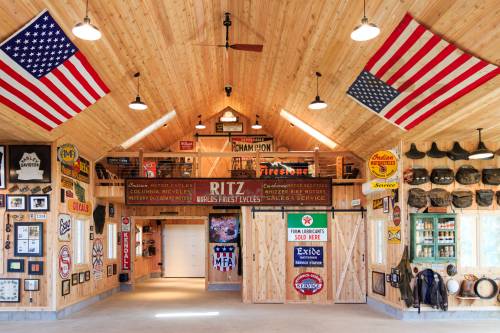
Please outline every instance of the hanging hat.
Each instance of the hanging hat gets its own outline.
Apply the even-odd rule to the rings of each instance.
[[[424,156],[425,158],[425,153],[418,150],[416,147],[415,143],[411,143],[411,145],[410,150],[405,153],[405,156],[411,159],[422,159]]]
[[[446,288],[447,288],[449,294],[452,295],[456,294],[460,288],[459,283],[458,281],[452,278],[453,279],[448,280],[446,284]]]
[[[452,160],[468,160],[468,157],[470,153],[462,148],[459,143],[455,141],[453,147],[450,151],[447,152],[447,156]]]
[[[433,142],[431,146],[431,149],[426,153],[427,155],[428,156],[432,158],[441,158],[446,156],[446,152],[444,151],[439,150],[439,149],[437,146],[436,142]]]
[[[448,275],[451,276],[455,276],[457,273],[457,269],[455,265],[451,264],[449,264],[446,269]]]

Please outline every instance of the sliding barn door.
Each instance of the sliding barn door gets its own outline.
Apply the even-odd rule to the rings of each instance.
[[[276,213],[257,213],[254,219],[250,219],[252,224],[253,240],[253,263],[252,267],[253,275],[253,286],[252,301],[255,303],[284,303],[285,299],[285,239],[286,235],[285,224],[285,219],[282,219],[281,213]]]

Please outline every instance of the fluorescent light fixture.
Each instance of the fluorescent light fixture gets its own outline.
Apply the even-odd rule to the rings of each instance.
[[[220,117],[220,121],[223,122],[235,122],[237,121],[237,117],[232,113],[233,112],[229,110],[225,112],[224,113],[222,117]]]
[[[280,112],[280,116],[284,118],[292,124],[296,125],[300,129],[324,144],[331,149],[334,149],[338,144],[329,138],[301,120],[297,118],[285,110],[283,108]]]
[[[172,110],[136,134],[124,142],[120,145],[122,148],[127,149],[145,137],[161,127],[166,123],[172,120],[176,115],[175,110]]]
[[[173,313],[160,313],[155,315],[155,318],[181,318],[200,317],[204,317],[219,316],[219,312],[175,312]]]

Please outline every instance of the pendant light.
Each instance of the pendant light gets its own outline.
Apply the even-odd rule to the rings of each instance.
[[[366,16],[366,0],[363,0],[363,17],[361,21],[361,25],[357,26],[351,34],[351,39],[358,41],[366,41],[374,38],[380,34],[380,29],[377,25],[373,23],[369,23],[368,19]]]
[[[253,130],[254,129],[257,130],[262,129],[262,125],[260,124],[259,123],[259,115],[256,115],[256,119],[255,123],[251,126]]]
[[[88,16],[88,0],[87,0],[86,5],[86,13],[83,22],[80,22],[75,25],[72,30],[73,34],[77,37],[84,40],[94,41],[100,39],[102,35],[99,29],[95,26],[90,23],[90,19]]]
[[[477,128],[477,129],[479,133],[479,139],[478,148],[469,155],[469,159],[474,160],[483,160],[492,159],[494,155],[494,154],[491,150],[487,149],[484,143],[482,142],[481,135],[482,128]]]
[[[145,103],[141,101],[139,93],[140,89],[140,72],[138,72],[134,74],[134,77],[137,78],[137,95],[134,101],[133,101],[129,104],[129,108],[133,110],[145,110],[148,108],[146,104]]]
[[[317,87],[317,94],[314,100],[309,104],[308,108],[312,110],[319,110],[324,109],[327,107],[327,103],[320,99],[319,92],[319,77],[321,77],[322,76],[320,72],[316,72],[315,75],[316,75]]]
[[[198,124],[195,125],[195,128],[199,130],[202,130],[206,128],[206,126],[202,123],[201,119],[201,115],[198,115],[199,120]]]

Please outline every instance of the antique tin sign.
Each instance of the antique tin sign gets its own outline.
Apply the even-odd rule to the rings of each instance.
[[[224,272],[230,271],[236,266],[236,262],[235,247],[233,246],[214,246],[214,252],[212,256],[212,264],[213,268],[219,271]]]
[[[387,227],[388,233],[388,243],[391,244],[400,244],[401,242],[401,227],[399,226],[389,226]]]
[[[294,246],[294,267],[323,267],[323,247],[319,246],[320,247],[304,246]]]
[[[79,200],[75,199],[68,199],[67,201],[67,205],[69,212],[77,214],[90,215],[91,215],[92,211],[92,204],[89,202],[80,202]]]
[[[57,156],[58,156],[58,160],[63,164],[71,166],[75,164],[77,162],[79,155],[78,150],[75,145],[71,144],[63,144],[62,146],[58,147]]]
[[[372,175],[378,178],[387,179],[394,175],[397,171],[398,165],[397,161],[397,157],[392,152],[388,150],[378,151],[373,154],[370,158],[368,162],[368,167]]]
[[[66,165],[61,162],[61,170],[62,174],[83,182],[89,184],[90,182],[90,162],[82,157],[80,156],[73,165]]]
[[[58,219],[58,237],[59,241],[70,241],[71,239],[71,216],[68,214],[59,214]]]
[[[183,140],[179,141],[179,149],[182,151],[190,151],[194,150],[194,141],[189,140]]]
[[[393,209],[393,222],[395,226],[399,226],[401,222],[401,209],[397,204]]]
[[[306,214],[294,213],[287,215],[288,233],[288,241],[297,242],[319,242],[328,240],[327,225],[327,214]]]
[[[309,170],[309,163],[305,162],[292,162],[288,163],[280,162],[261,162],[260,164],[261,178],[298,177],[310,177],[313,175]]]
[[[58,266],[59,274],[62,279],[68,279],[70,275],[72,262],[71,261],[71,257],[69,248],[67,245],[63,245],[60,249],[58,259]]]
[[[293,282],[295,290],[303,295],[313,295],[319,293],[323,289],[324,283],[322,277],[317,274],[310,272],[306,272],[296,276]]]

